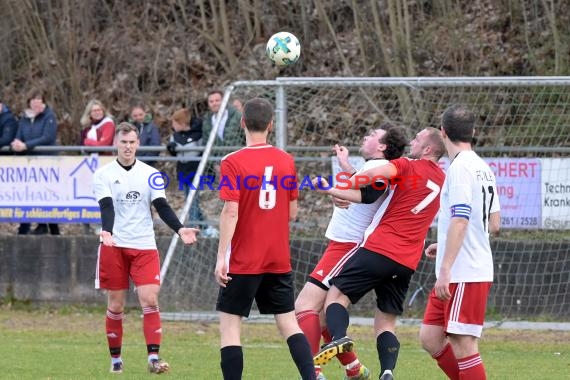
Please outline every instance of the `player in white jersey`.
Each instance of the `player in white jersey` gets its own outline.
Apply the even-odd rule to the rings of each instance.
[[[327,292],[330,287],[329,281],[342,267],[346,261],[353,255],[363,238],[364,232],[370,224],[386,195],[387,184],[382,184],[375,189],[371,186],[364,188],[358,195],[359,199],[354,199],[355,203],[346,202],[338,199],[334,201],[336,205],[325,235],[330,241],[326,249],[297,298],[295,305],[297,319],[301,328],[309,341],[313,355],[319,351],[321,334],[327,344],[331,340],[327,330],[322,324],[322,312]],[[403,129],[386,123],[376,129],[372,130],[363,140],[360,150],[361,154],[366,160],[362,168],[357,171],[348,163],[348,150],[344,147],[335,145],[334,149],[339,160],[339,164],[344,171],[352,175],[357,175],[361,172],[388,163],[388,160],[400,157],[408,144],[408,140]],[[337,356],[346,371],[346,379],[370,379],[370,371],[360,363],[354,352],[346,352]],[[316,366],[317,379],[321,380],[325,379],[320,366]]]
[[[158,299],[160,287],[160,269],[159,254],[157,250],[150,207],[154,206],[162,220],[171,228],[178,233],[185,244],[195,243],[197,230],[192,228],[185,228],[180,222],[166,200],[162,176],[156,169],[135,158],[136,151],[140,143],[138,128],[128,123],[122,123],[116,128],[115,142],[118,152],[117,159],[97,170],[94,175],[94,191],[101,210],[102,230],[100,234],[101,243],[98,254],[95,287],[107,290],[108,300],[106,318],[106,330],[111,359],[111,373],[120,373],[124,370],[121,355],[123,328],[122,322],[128,287],[131,278],[137,289],[138,299],[143,311],[143,330],[146,342],[148,355],[148,368],[151,373],[160,373],[168,371],[168,364],[158,357],[161,338],[161,326]]]
[[[440,211],[438,221],[438,242],[431,245],[426,249],[426,256],[436,259],[436,283],[429,297],[420,334],[420,338],[423,348],[430,353],[447,376],[451,379],[471,379],[478,380],[486,378],[485,369],[478,350],[478,340],[482,331],[488,295],[493,281],[493,262],[489,239],[489,235],[498,232],[500,219],[499,214],[500,209],[495,177],[488,165],[472,150],[471,143],[474,133],[475,115],[464,106],[454,104],[443,113],[441,130],[450,161],[440,199]]]

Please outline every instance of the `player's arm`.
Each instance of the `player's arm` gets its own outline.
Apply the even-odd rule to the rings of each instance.
[[[198,230],[193,228],[185,228],[176,215],[168,203],[166,199],[162,197],[158,197],[153,200],[152,203],[162,221],[170,228],[180,236],[185,244],[193,244],[196,240],[196,235],[198,232]]]
[[[438,282],[446,282],[447,284],[445,288],[436,286],[436,294],[440,299],[445,300],[449,299],[451,296],[448,285],[451,277],[451,269],[458,255],[467,231],[469,219],[462,217],[451,217],[450,224],[447,233],[446,243],[439,274],[438,277]]]
[[[318,177],[313,179],[313,184],[316,190],[320,192],[326,193],[334,197],[349,201],[355,203],[360,203],[369,204],[373,203],[383,195],[387,190],[387,184],[382,181],[377,181],[373,184],[357,189],[348,188],[337,185],[336,187],[330,187],[327,180]]]
[[[498,236],[500,231],[500,212],[498,211],[496,212],[492,212],[489,217],[489,233],[494,236]]]
[[[336,144],[333,148],[336,154],[338,161],[340,167],[341,167],[342,171],[352,175],[356,172],[356,169],[350,164],[348,159],[349,153],[348,149],[344,146],[339,146],[341,145]]]
[[[238,209],[239,203],[234,201],[228,201],[226,200],[222,209],[219,220],[220,226],[220,232],[217,255],[217,259],[215,272],[215,276],[217,283],[224,288],[231,279],[227,274],[228,267],[226,261],[226,255],[229,249],[236,227],[238,220]]]
[[[295,200],[291,200],[289,204],[289,220],[292,221],[296,220],[298,212],[298,201],[296,198]]]
[[[98,201],[100,209],[102,226],[100,234],[101,242],[107,246],[111,246],[115,244],[112,238],[114,223],[115,214],[114,209],[113,201],[111,197],[104,197]]]
[[[335,186],[338,188],[343,188],[358,189],[365,186],[369,185],[374,182],[380,181],[385,182],[389,179],[398,175],[398,171],[395,165],[389,162],[388,164],[372,168],[359,173],[355,175],[348,179],[339,179],[338,184]]]

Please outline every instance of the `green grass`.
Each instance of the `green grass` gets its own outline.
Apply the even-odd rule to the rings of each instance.
[[[10,310],[0,307],[0,334],[2,345],[1,355],[4,365],[0,374],[1,379],[104,379],[117,377],[108,373],[109,361],[104,328],[104,310],[76,309],[68,307],[60,310]],[[520,379],[533,378],[537,371],[542,379],[567,379],[570,372],[570,332],[557,332],[511,331],[487,329],[480,345],[489,379]],[[164,377],[170,379],[220,379],[218,335],[218,326],[214,323],[163,322],[164,335],[161,354],[171,365],[171,372]],[[263,379],[268,380],[299,379],[286,347],[273,325],[244,323],[243,338],[245,361],[244,379]],[[402,327],[398,332],[401,342],[401,351],[396,373],[398,380],[413,379],[444,379],[433,360],[417,344],[418,327]],[[123,353],[126,368],[121,379],[138,379],[150,376],[146,371],[146,351],[142,334],[140,313],[131,310],[126,319]],[[376,380],[379,366],[371,327],[352,326],[350,332],[356,343],[359,357],[373,372]],[[343,372],[337,362],[332,362],[323,368],[325,373],[330,380],[342,378]]]

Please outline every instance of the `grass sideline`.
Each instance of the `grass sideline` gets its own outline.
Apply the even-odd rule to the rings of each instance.
[[[66,308],[53,310],[13,310],[0,306],[0,334],[3,343],[2,356],[5,366],[0,377],[4,379],[101,379],[114,378],[109,372],[109,361],[104,329],[104,310]],[[545,379],[566,379],[570,370],[570,332],[550,331],[502,330],[492,328],[486,330],[480,346],[490,379],[516,379],[533,378],[536,374]],[[220,379],[218,335],[217,323],[184,322],[163,322],[164,335],[161,355],[170,363],[172,371],[165,376],[169,379]],[[285,343],[279,335],[274,325],[245,322],[243,328],[243,336],[245,369],[243,379],[296,380],[298,376]],[[418,327],[402,327],[397,331],[401,341],[401,353],[395,374],[398,380],[413,379],[443,379],[442,375],[435,363],[419,346],[417,339]],[[125,321],[123,355],[126,372],[119,376],[123,379],[139,379],[150,375],[146,371],[146,352],[142,334],[140,313],[136,310],[130,310]],[[360,359],[373,371],[373,378],[377,379],[379,367],[374,338],[370,326],[355,326],[350,328]],[[323,367],[328,379],[341,379],[344,373],[336,361]]]

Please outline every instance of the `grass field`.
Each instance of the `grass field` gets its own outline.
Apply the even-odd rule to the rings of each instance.
[[[104,328],[104,310],[65,309],[53,310],[16,311],[0,307],[0,335],[2,347],[0,356],[4,365],[0,373],[0,379],[103,379],[117,377],[108,373],[109,361]],[[487,329],[481,342],[481,350],[488,372],[488,379],[570,379],[570,332],[536,331],[515,331]],[[164,322],[161,355],[171,364],[171,372],[163,377],[170,379],[220,379],[218,337],[217,323]],[[245,323],[243,331],[245,366],[243,379],[263,379],[267,380],[298,379],[295,367],[290,359],[286,345],[280,338],[274,325]],[[397,379],[444,379],[433,360],[417,344],[418,327],[402,327],[398,332],[401,342],[401,349],[398,366],[395,373]],[[152,376],[146,372],[146,349],[142,335],[140,313],[131,310],[126,318],[123,352],[125,371],[120,377],[124,379],[138,379]],[[379,366],[371,327],[353,326],[350,331],[356,342],[360,359],[373,371],[376,380]],[[329,380],[341,379],[344,373],[336,362],[332,362],[323,368]]]

